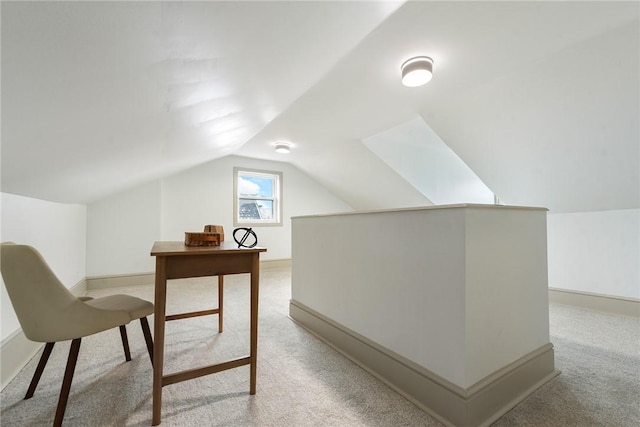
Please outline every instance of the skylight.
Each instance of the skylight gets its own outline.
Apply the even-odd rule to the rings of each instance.
[[[439,137],[420,116],[382,133],[363,139],[363,144],[436,205],[463,203],[473,203],[492,204],[496,201],[494,194],[453,150],[446,144]]]

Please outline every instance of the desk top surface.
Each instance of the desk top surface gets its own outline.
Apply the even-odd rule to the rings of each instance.
[[[219,246],[187,246],[181,241],[156,241],[151,250],[151,256],[181,255],[208,254],[214,254],[233,253],[244,252],[253,253],[265,252],[268,250],[264,247],[242,248],[238,248],[238,245],[234,242],[223,241]]]

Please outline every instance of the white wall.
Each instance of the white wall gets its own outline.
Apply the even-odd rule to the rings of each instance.
[[[160,219],[161,197],[161,184],[159,180],[154,182],[136,187],[91,204],[87,208],[87,276],[91,277],[138,272],[150,272],[154,270],[154,260],[149,254],[153,242],[160,239],[161,234]]]
[[[547,344],[549,339],[545,211],[538,209],[517,209],[505,207],[462,207],[458,206],[340,215],[299,217],[294,219],[292,282],[292,302],[305,305],[343,326],[412,361],[462,388],[467,388],[506,365]]]
[[[86,252],[85,246],[86,238],[86,207],[82,205],[74,205],[55,203],[6,193],[2,193],[0,205],[1,216],[0,229],[0,240],[30,245],[34,247],[41,253],[60,280],[69,288],[75,285],[85,278]],[[3,282],[0,298],[1,337],[3,341],[20,327],[12,307]]]
[[[619,210],[577,213],[549,214],[548,225],[549,286],[559,288],[585,292],[640,299],[640,209]]]
[[[260,246],[267,247],[268,251],[260,257],[264,260],[285,259],[291,258],[291,216],[352,211],[351,207],[336,197],[302,171],[287,163],[253,159],[229,155],[182,172],[91,204],[88,208],[87,276],[97,276],[153,272],[154,260],[149,253],[154,240],[184,240],[184,231],[201,231],[206,224],[223,225],[225,232],[225,240],[232,240],[233,224],[233,166],[257,169],[283,172],[283,226],[254,227]]]

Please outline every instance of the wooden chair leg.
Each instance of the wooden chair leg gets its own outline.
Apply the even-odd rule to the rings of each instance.
[[[75,369],[76,364],[78,357],[81,342],[81,338],[77,338],[72,341],[63,381],[59,399],[54,421],[54,427],[58,427],[62,425],[62,420],[63,420],[69,395],[71,384]]]
[[[141,317],[140,320],[147,348],[151,362],[152,366],[153,364],[153,341],[151,335],[149,326],[148,321],[146,317]]]
[[[125,356],[126,361],[131,361],[131,358],[129,346],[127,334],[125,325],[122,325],[119,327],[123,345]]]
[[[30,399],[34,394],[42,374],[47,363],[54,346],[55,342],[46,343],[46,344],[42,354],[35,372],[33,376],[27,392],[24,399]]]

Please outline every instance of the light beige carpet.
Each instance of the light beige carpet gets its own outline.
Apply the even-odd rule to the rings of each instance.
[[[372,376],[311,335],[288,318],[288,302],[290,298],[290,270],[264,270],[261,275],[260,313],[257,394],[250,397],[248,366],[164,387],[162,426],[440,426],[438,422]],[[640,320],[609,315],[559,305],[551,307],[551,333],[556,353],[556,366],[562,373],[495,423],[500,426],[640,426]],[[83,339],[64,424],[68,426],[149,426],[151,422],[151,367],[138,323],[130,323],[128,330],[133,361],[125,362],[117,329]],[[225,332],[218,335],[216,315],[167,323],[165,373],[247,355],[249,342],[248,275],[225,277]],[[70,343],[56,345],[34,398],[22,401],[37,362],[39,353],[2,392],[0,422],[4,426],[46,426],[52,423]],[[167,313],[211,308],[216,305],[216,278],[207,278],[170,282]],[[92,297],[125,292],[153,301],[153,287],[149,286],[89,292]]]

